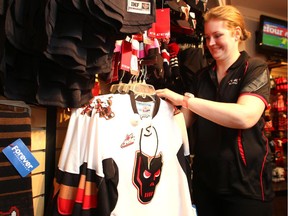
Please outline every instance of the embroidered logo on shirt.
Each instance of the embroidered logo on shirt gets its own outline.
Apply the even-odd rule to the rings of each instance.
[[[238,85],[238,84],[240,80],[241,79],[232,79],[228,81],[228,85]]]
[[[134,144],[135,138],[134,134],[132,132],[131,134],[127,134],[124,141],[123,142],[120,147],[123,148],[124,148],[133,144]]]

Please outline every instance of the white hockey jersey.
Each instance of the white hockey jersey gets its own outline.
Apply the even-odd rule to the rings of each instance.
[[[136,99],[134,93],[128,94],[110,94],[95,97],[87,107],[73,110],[59,161],[54,190],[55,208],[59,215],[65,214],[78,215],[82,212],[91,212],[91,215],[132,216],[162,215],[169,216],[190,216],[195,215],[191,200],[190,185],[190,168],[188,159],[189,155],[189,147],[185,124],[182,113],[175,115],[175,108],[170,104],[156,96],[154,102],[140,97]]]

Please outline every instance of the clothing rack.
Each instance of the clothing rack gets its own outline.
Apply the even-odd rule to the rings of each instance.
[[[158,59],[157,60],[157,56],[156,56],[152,59],[140,59],[139,62],[139,66],[147,66],[156,64]]]

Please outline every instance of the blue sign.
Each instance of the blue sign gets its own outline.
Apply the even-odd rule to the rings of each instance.
[[[18,139],[5,148],[4,147],[3,152],[8,159],[17,170],[22,177],[23,177],[27,176],[30,172],[39,166],[39,163],[31,153],[27,147],[21,139]]]

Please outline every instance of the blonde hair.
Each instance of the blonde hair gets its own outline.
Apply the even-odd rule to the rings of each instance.
[[[212,19],[218,19],[226,22],[227,28],[231,29],[238,26],[241,28],[241,35],[240,39],[241,41],[245,41],[246,39],[250,38],[251,34],[246,28],[244,18],[238,9],[233,6],[229,5],[224,5],[226,6],[218,6],[211,9],[204,14],[204,22],[206,22]]]

